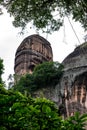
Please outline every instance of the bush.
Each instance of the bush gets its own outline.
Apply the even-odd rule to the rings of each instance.
[[[14,89],[17,90],[21,91],[23,93],[24,91],[31,92],[32,92],[38,89],[39,88],[50,86],[54,86],[59,82],[61,77],[63,73],[63,65],[57,62],[43,62],[45,63],[36,66],[33,72],[33,74],[28,74],[20,78],[19,82],[14,86]]]

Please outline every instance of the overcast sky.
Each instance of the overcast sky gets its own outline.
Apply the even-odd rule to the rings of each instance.
[[[29,29],[29,27],[27,27],[27,30],[24,35],[20,35],[19,33],[21,30],[17,28],[13,27],[12,22],[12,18],[9,17],[9,13],[8,15],[5,11],[4,15],[1,15],[0,18],[0,56],[4,61],[4,69],[5,67],[3,78],[5,82],[10,74],[14,74],[14,63],[15,53],[17,48],[20,44],[24,38],[32,34],[36,34],[35,29]],[[40,32],[40,35],[47,39],[51,44],[53,51],[53,57],[54,61],[57,61],[62,62],[66,56],[74,50],[76,46],[84,42],[84,39],[83,39],[86,34],[83,29],[79,23],[75,23],[74,21],[71,21],[72,24],[78,37],[80,41],[80,43],[78,41],[67,18],[65,19],[65,23],[64,25],[59,31],[55,32],[50,35],[51,34],[45,35],[47,34],[41,34]]]

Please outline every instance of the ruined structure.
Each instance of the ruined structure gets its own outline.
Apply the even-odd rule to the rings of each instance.
[[[47,40],[42,37],[38,35],[34,35],[36,34],[29,36],[23,40],[19,47],[18,48],[15,55],[15,63],[14,70],[16,75],[22,75],[28,73],[32,73],[33,70],[35,66],[45,61],[51,61],[53,60],[53,56],[52,49],[50,44]]]

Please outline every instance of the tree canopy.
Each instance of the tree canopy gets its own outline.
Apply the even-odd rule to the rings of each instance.
[[[45,99],[47,98],[33,98],[29,96],[25,96],[20,93],[21,92],[10,90],[6,90],[4,87],[4,85],[1,81],[0,86],[0,130],[85,130],[85,128],[87,120],[87,114],[80,115],[78,112],[75,115],[68,118],[64,120],[60,115],[59,117],[58,107],[57,109],[55,105],[52,101]],[[2,75],[3,69],[3,63],[1,59],[1,63],[0,71]],[[35,71],[39,70],[37,69],[37,67]]]
[[[36,26],[37,29],[41,29],[48,32],[55,31],[57,30],[62,26],[64,17],[67,16],[72,15],[72,16],[75,21],[79,21],[81,23],[85,30],[87,30],[87,0],[6,0],[8,1],[0,0],[4,2],[2,3],[6,8],[9,13],[14,17],[13,25],[16,27],[20,27],[25,28],[26,25],[30,22],[32,22],[33,25]]]
[[[45,62],[36,66],[33,73],[35,78],[36,84],[37,82],[38,86],[42,86],[40,85],[45,86],[54,86],[59,83],[60,80],[63,73],[63,67],[64,69],[63,65],[58,62]]]
[[[24,91],[27,91],[29,93],[33,92],[38,89],[43,88],[54,86],[59,82],[61,77],[63,73],[63,65],[57,62],[44,62],[44,63],[37,65],[34,69],[33,73],[31,74],[27,74],[20,78],[20,79],[17,83],[13,88],[16,90],[20,91],[20,92],[24,93]]]
[[[2,82],[2,77],[1,77],[3,73],[4,69],[3,61],[0,57],[0,85]]]
[[[79,115],[81,114],[77,113],[75,115],[64,120],[61,116],[59,116],[58,112],[58,108],[56,108],[55,104],[49,100],[48,100],[44,98],[35,98],[27,97],[23,95],[19,92],[15,92],[12,90],[5,90],[1,84],[0,86],[0,130],[85,130],[86,120],[87,122],[87,114]]]

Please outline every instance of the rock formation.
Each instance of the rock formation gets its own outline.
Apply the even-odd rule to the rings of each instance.
[[[41,63],[45,61],[51,61],[53,60],[53,56],[52,49],[50,44],[47,40],[42,37],[38,35],[31,35],[24,39],[18,48],[15,55],[15,63],[14,70],[16,75],[22,75],[28,73],[32,73],[33,70],[36,65]]]
[[[64,59],[62,63],[64,66],[64,73],[61,79],[60,83],[58,83],[58,85],[51,87],[43,88],[35,93],[38,97],[39,96],[41,92],[42,92],[45,97],[51,100],[53,100],[58,107],[60,112],[64,117],[65,118],[72,115],[76,112],[78,111],[82,114],[83,113],[87,113],[87,43],[85,43],[79,46],[70,54]]]
[[[82,114],[87,112],[87,43],[83,43],[83,44],[79,46],[70,54],[64,59],[62,63],[64,66],[64,73],[61,79],[60,83],[58,83],[58,85],[51,87],[42,88],[34,93],[34,97],[39,96],[41,92],[45,97],[54,101],[55,103],[59,108],[61,114],[65,117],[73,115],[76,111],[78,111]],[[18,48],[16,52],[15,59],[15,64],[14,71],[15,69],[15,74],[20,75],[26,74],[27,73],[31,73],[36,65],[41,63],[45,61],[52,61],[53,59],[52,49],[49,42],[42,37],[38,35],[31,35],[23,40],[23,41]]]
[[[61,93],[63,97],[64,101],[64,103],[67,117],[68,116],[72,115],[77,111],[81,112],[79,113],[83,113],[87,112],[87,43],[85,43],[79,46],[70,54],[65,58],[63,62],[64,68],[64,72],[63,76],[61,80]]]

